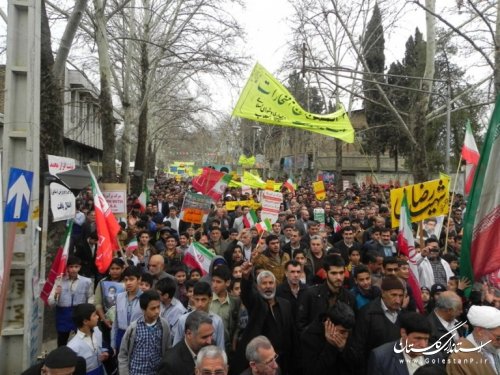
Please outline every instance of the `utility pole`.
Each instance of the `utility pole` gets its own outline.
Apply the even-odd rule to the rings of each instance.
[[[15,240],[12,252],[13,261],[10,273],[6,270],[5,277],[10,279],[1,325],[0,348],[0,373],[9,375],[20,373],[35,361],[41,347],[42,335],[42,308],[39,296],[40,268],[39,243],[39,142],[40,124],[39,120],[40,110],[40,72],[41,4],[40,0],[8,0],[7,37],[7,61],[5,75],[5,119],[3,133],[3,190],[7,191],[7,177],[11,167],[27,170],[34,173],[29,205],[28,221],[20,226],[3,225],[6,243]],[[6,233],[6,227],[15,229]]]

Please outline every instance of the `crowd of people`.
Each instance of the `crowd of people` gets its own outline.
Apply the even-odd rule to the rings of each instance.
[[[67,273],[56,285],[48,301],[55,308],[58,351],[71,349],[76,356],[50,354],[44,363],[27,370],[24,374],[108,374],[133,375],[204,374],[290,374],[402,374],[500,374],[500,291],[490,283],[474,284],[470,295],[465,295],[471,281],[460,277],[459,264],[465,202],[462,196],[455,194],[450,221],[445,219],[440,231],[436,228],[437,220],[430,217],[421,229],[414,228],[418,258],[416,276],[420,290],[411,287],[410,263],[400,252],[390,217],[389,187],[357,185],[339,192],[333,184],[326,184],[326,199],[318,201],[309,183],[305,182],[293,192],[283,189],[283,200],[278,219],[267,233],[245,225],[249,206],[236,204],[234,210],[226,210],[227,201],[258,201],[258,191],[243,195],[240,188],[227,188],[223,198],[215,204],[204,225],[188,224],[178,218],[185,192],[190,190],[189,182],[163,178],[158,180],[145,207],[132,195],[128,201],[128,216],[118,237],[121,247],[106,274],[99,274],[94,264],[98,243],[91,191],[82,192],[73,226],[71,253],[67,262]],[[214,254],[209,270],[189,267],[182,260],[192,242],[200,243]],[[314,208],[324,208],[324,218],[314,220]],[[50,372],[55,361],[67,372]],[[77,366],[77,358],[85,360],[85,366]]]

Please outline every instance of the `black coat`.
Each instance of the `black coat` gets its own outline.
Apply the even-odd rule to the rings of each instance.
[[[307,285],[301,282],[300,281],[299,288],[299,292],[296,298],[292,292],[289,284],[286,279],[284,282],[279,285],[276,290],[276,296],[283,298],[289,301],[291,306],[293,318],[295,322],[296,320],[299,303],[299,300],[301,296],[305,291],[307,289]]]
[[[353,354],[353,348],[350,343],[351,340],[349,338],[346,346],[342,352],[327,342],[325,338],[324,327],[323,323],[318,319],[306,327],[301,336],[301,365],[304,375],[328,375],[332,374],[341,375],[351,375],[356,367],[355,357]]]
[[[443,345],[449,340],[450,336],[448,331],[443,325],[437,316],[435,311],[432,311],[427,318],[431,326],[432,330],[431,335],[429,340],[429,344],[433,344],[438,341],[443,335],[447,335],[442,341]],[[465,331],[463,326],[457,330],[458,335],[463,338]]]
[[[158,375],[193,375],[195,371],[195,362],[184,340],[182,340],[173,347],[167,350],[161,363],[158,371]]]
[[[330,291],[325,281],[324,283],[308,288],[302,295],[299,301],[299,306],[297,316],[297,324],[299,331],[303,331],[307,325],[318,319],[320,315],[327,312],[329,305],[328,299]],[[338,296],[338,300],[347,304],[356,312],[355,298],[345,288],[341,288]]]
[[[81,261],[81,269],[79,273],[86,277],[95,277],[98,273],[97,268],[95,264],[95,258],[98,250],[98,246],[96,243],[94,255],[86,238],[81,238],[81,240],[77,243],[75,247],[75,251],[74,255],[78,257]]]
[[[366,364],[366,360],[373,349],[386,343],[396,340],[400,338],[400,322],[399,315],[395,323],[392,323],[385,315],[381,305],[381,298],[379,297],[364,306],[359,312],[356,318],[355,335],[355,341],[356,351],[359,357],[358,359],[360,365]]]
[[[275,326],[277,331],[270,333],[265,330],[266,321],[271,313],[269,304],[265,299],[261,297],[257,291],[253,286],[252,280],[243,278],[241,284],[241,301],[247,309],[249,317],[247,326],[243,332],[237,347],[234,360],[230,365],[231,374],[239,374],[249,366],[245,356],[245,350],[248,343],[254,338],[260,335],[264,335],[269,338],[277,354],[279,355],[278,362],[283,374],[294,374],[297,369],[295,355],[298,350],[298,340],[290,303],[285,299],[279,297],[275,297],[276,303],[272,309],[279,309],[279,320]],[[281,344],[274,342],[273,335],[280,337]]]
[[[389,374],[394,375],[409,375],[408,369],[405,362],[403,353],[395,353],[394,350],[395,345],[398,345],[399,340],[390,342],[378,347],[371,352],[367,368],[367,375],[385,375]],[[429,356],[425,356],[427,363],[438,363],[442,358],[439,353]]]

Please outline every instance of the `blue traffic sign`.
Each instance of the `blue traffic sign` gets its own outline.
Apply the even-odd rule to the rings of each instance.
[[[7,196],[4,214],[4,222],[24,222],[28,221],[29,209],[31,192],[33,180],[33,172],[15,168],[10,168],[9,180],[7,190]]]

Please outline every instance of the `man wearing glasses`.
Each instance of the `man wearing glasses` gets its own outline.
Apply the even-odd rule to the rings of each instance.
[[[256,337],[250,341],[246,348],[245,354],[250,367],[240,374],[242,375],[277,375],[281,373],[277,362],[278,357],[271,343],[267,337],[261,335]]]
[[[470,307],[467,317],[470,323],[474,328],[471,334],[464,338],[460,339],[458,344],[463,351],[452,353],[448,359],[447,372],[450,375],[462,374],[463,375],[496,375],[500,374],[500,310],[494,307],[488,306],[478,306],[474,305]]]

